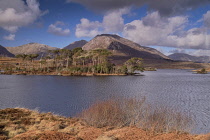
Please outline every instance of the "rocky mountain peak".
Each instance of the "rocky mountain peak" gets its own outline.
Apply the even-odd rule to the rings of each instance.
[[[19,54],[42,54],[42,55],[46,53],[50,50],[54,50],[59,48],[54,47],[50,47],[50,46],[44,44],[34,43],[28,43],[30,44],[21,45],[23,46],[13,47],[6,47],[7,50],[12,53],[16,55]]]
[[[83,50],[105,49],[106,49],[110,50],[113,54],[114,57],[117,57],[117,59],[128,59],[132,57],[140,57],[144,59],[171,59],[169,58],[160,52],[155,49],[147,47],[142,46],[132,41],[121,37],[117,35],[107,34],[101,34],[103,35],[98,35],[81,48],[83,48]]]
[[[122,38],[121,37],[115,34],[103,34],[95,36],[98,37],[110,37],[118,39]]]

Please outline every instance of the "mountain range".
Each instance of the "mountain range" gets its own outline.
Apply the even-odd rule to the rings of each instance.
[[[202,62],[206,62],[206,63],[210,62],[210,57],[206,56],[197,57],[195,56],[190,56],[192,55],[178,53],[167,56],[163,54],[155,49],[148,47],[142,46],[134,42],[116,35],[108,34],[100,34],[102,35],[98,35],[88,42],[84,40],[76,41],[72,43],[65,47],[63,48],[65,49],[69,49],[71,50],[77,47],[82,47],[83,50],[88,50],[86,51],[97,49],[105,49],[109,50],[113,54],[110,58],[113,63],[117,64],[121,64],[125,62],[127,60],[133,57],[140,57],[144,59],[145,64],[150,64],[147,66],[153,66],[157,67],[161,64],[166,64],[166,63],[171,66],[171,62],[175,62],[172,60],[183,61]],[[15,55],[20,54],[39,54],[39,58],[45,55],[50,50],[60,49],[59,48],[53,47],[51,47],[47,45],[36,43],[30,43],[21,46],[15,47],[4,47],[0,46],[0,55],[2,55],[12,57]]]
[[[181,61],[189,61],[201,63],[210,63],[210,56],[195,56],[183,53],[175,53],[168,56],[168,57],[174,60]]]
[[[105,34],[101,34],[103,35],[98,35],[88,42],[84,40],[77,41],[72,43],[65,47],[63,48],[65,49],[69,49],[71,50],[77,47],[82,47],[84,51],[85,50],[104,49],[106,49],[112,52],[112,54],[113,54],[111,58],[115,64],[121,64],[132,57],[140,57],[144,59],[145,61],[152,60],[152,61],[159,60],[170,60],[170,58],[169,58],[160,52],[155,49],[147,47],[142,46],[138,44],[127,39],[121,37],[117,35]],[[43,44],[35,43],[30,43],[21,46],[15,47],[6,47],[7,50],[11,53],[15,55],[20,54],[38,54],[42,56],[48,52],[48,50],[53,50],[58,49],[60,48],[51,47]]]

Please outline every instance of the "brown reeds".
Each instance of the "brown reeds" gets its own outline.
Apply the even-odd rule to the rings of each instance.
[[[105,101],[98,102],[94,104],[80,114],[79,117],[83,119],[90,125],[96,127],[115,127],[134,126],[138,127],[142,129],[152,131],[156,133],[184,132],[188,132],[192,129],[193,123],[192,118],[188,116],[183,113],[173,110],[170,109],[166,107],[152,107],[146,103],[145,102],[145,98],[141,100],[133,99],[113,99]]]

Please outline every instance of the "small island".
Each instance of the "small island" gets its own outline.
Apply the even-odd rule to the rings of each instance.
[[[134,57],[128,60],[122,65],[116,65],[110,61],[109,57],[113,54],[109,50],[103,49],[97,49],[89,51],[84,50],[79,47],[72,50],[65,49],[49,50],[47,54],[43,57],[38,60],[39,54],[19,54],[15,56],[16,58],[11,59],[10,63],[2,63],[0,69],[1,67],[1,74],[29,75],[50,75],[73,76],[94,76],[98,75],[102,76],[107,75],[135,75],[135,71],[143,72],[144,70],[143,63],[143,59],[141,58]]]
[[[200,69],[202,70],[197,70],[197,72],[195,73],[200,74],[207,74],[209,72],[204,68]]]

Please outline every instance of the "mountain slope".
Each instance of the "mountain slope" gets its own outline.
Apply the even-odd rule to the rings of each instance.
[[[64,49],[68,49],[71,50],[78,47],[82,47],[88,42],[85,40],[79,40],[81,41],[76,41],[72,43],[65,47],[64,48]]]
[[[81,48],[83,48],[83,50],[105,49],[106,49],[110,50],[113,54],[112,58],[115,63],[120,64],[132,57],[140,57],[147,61],[150,60],[167,60],[171,59],[169,58],[160,52],[155,49],[147,47],[144,47],[127,39],[121,37],[116,35],[105,34],[99,35],[94,38]]]
[[[30,44],[21,45],[23,46],[13,47],[6,47],[7,50],[12,53],[16,55],[19,54],[39,54],[40,56],[45,54],[50,50],[54,50],[58,48],[52,47],[51,47],[47,45],[36,43],[28,43]]]
[[[189,61],[203,63],[209,63],[210,61],[210,57],[208,56],[193,56],[188,54],[182,53],[175,53],[168,56],[168,57],[174,60],[183,61]]]
[[[6,48],[0,45],[0,56],[14,57],[14,54],[10,53]]]

